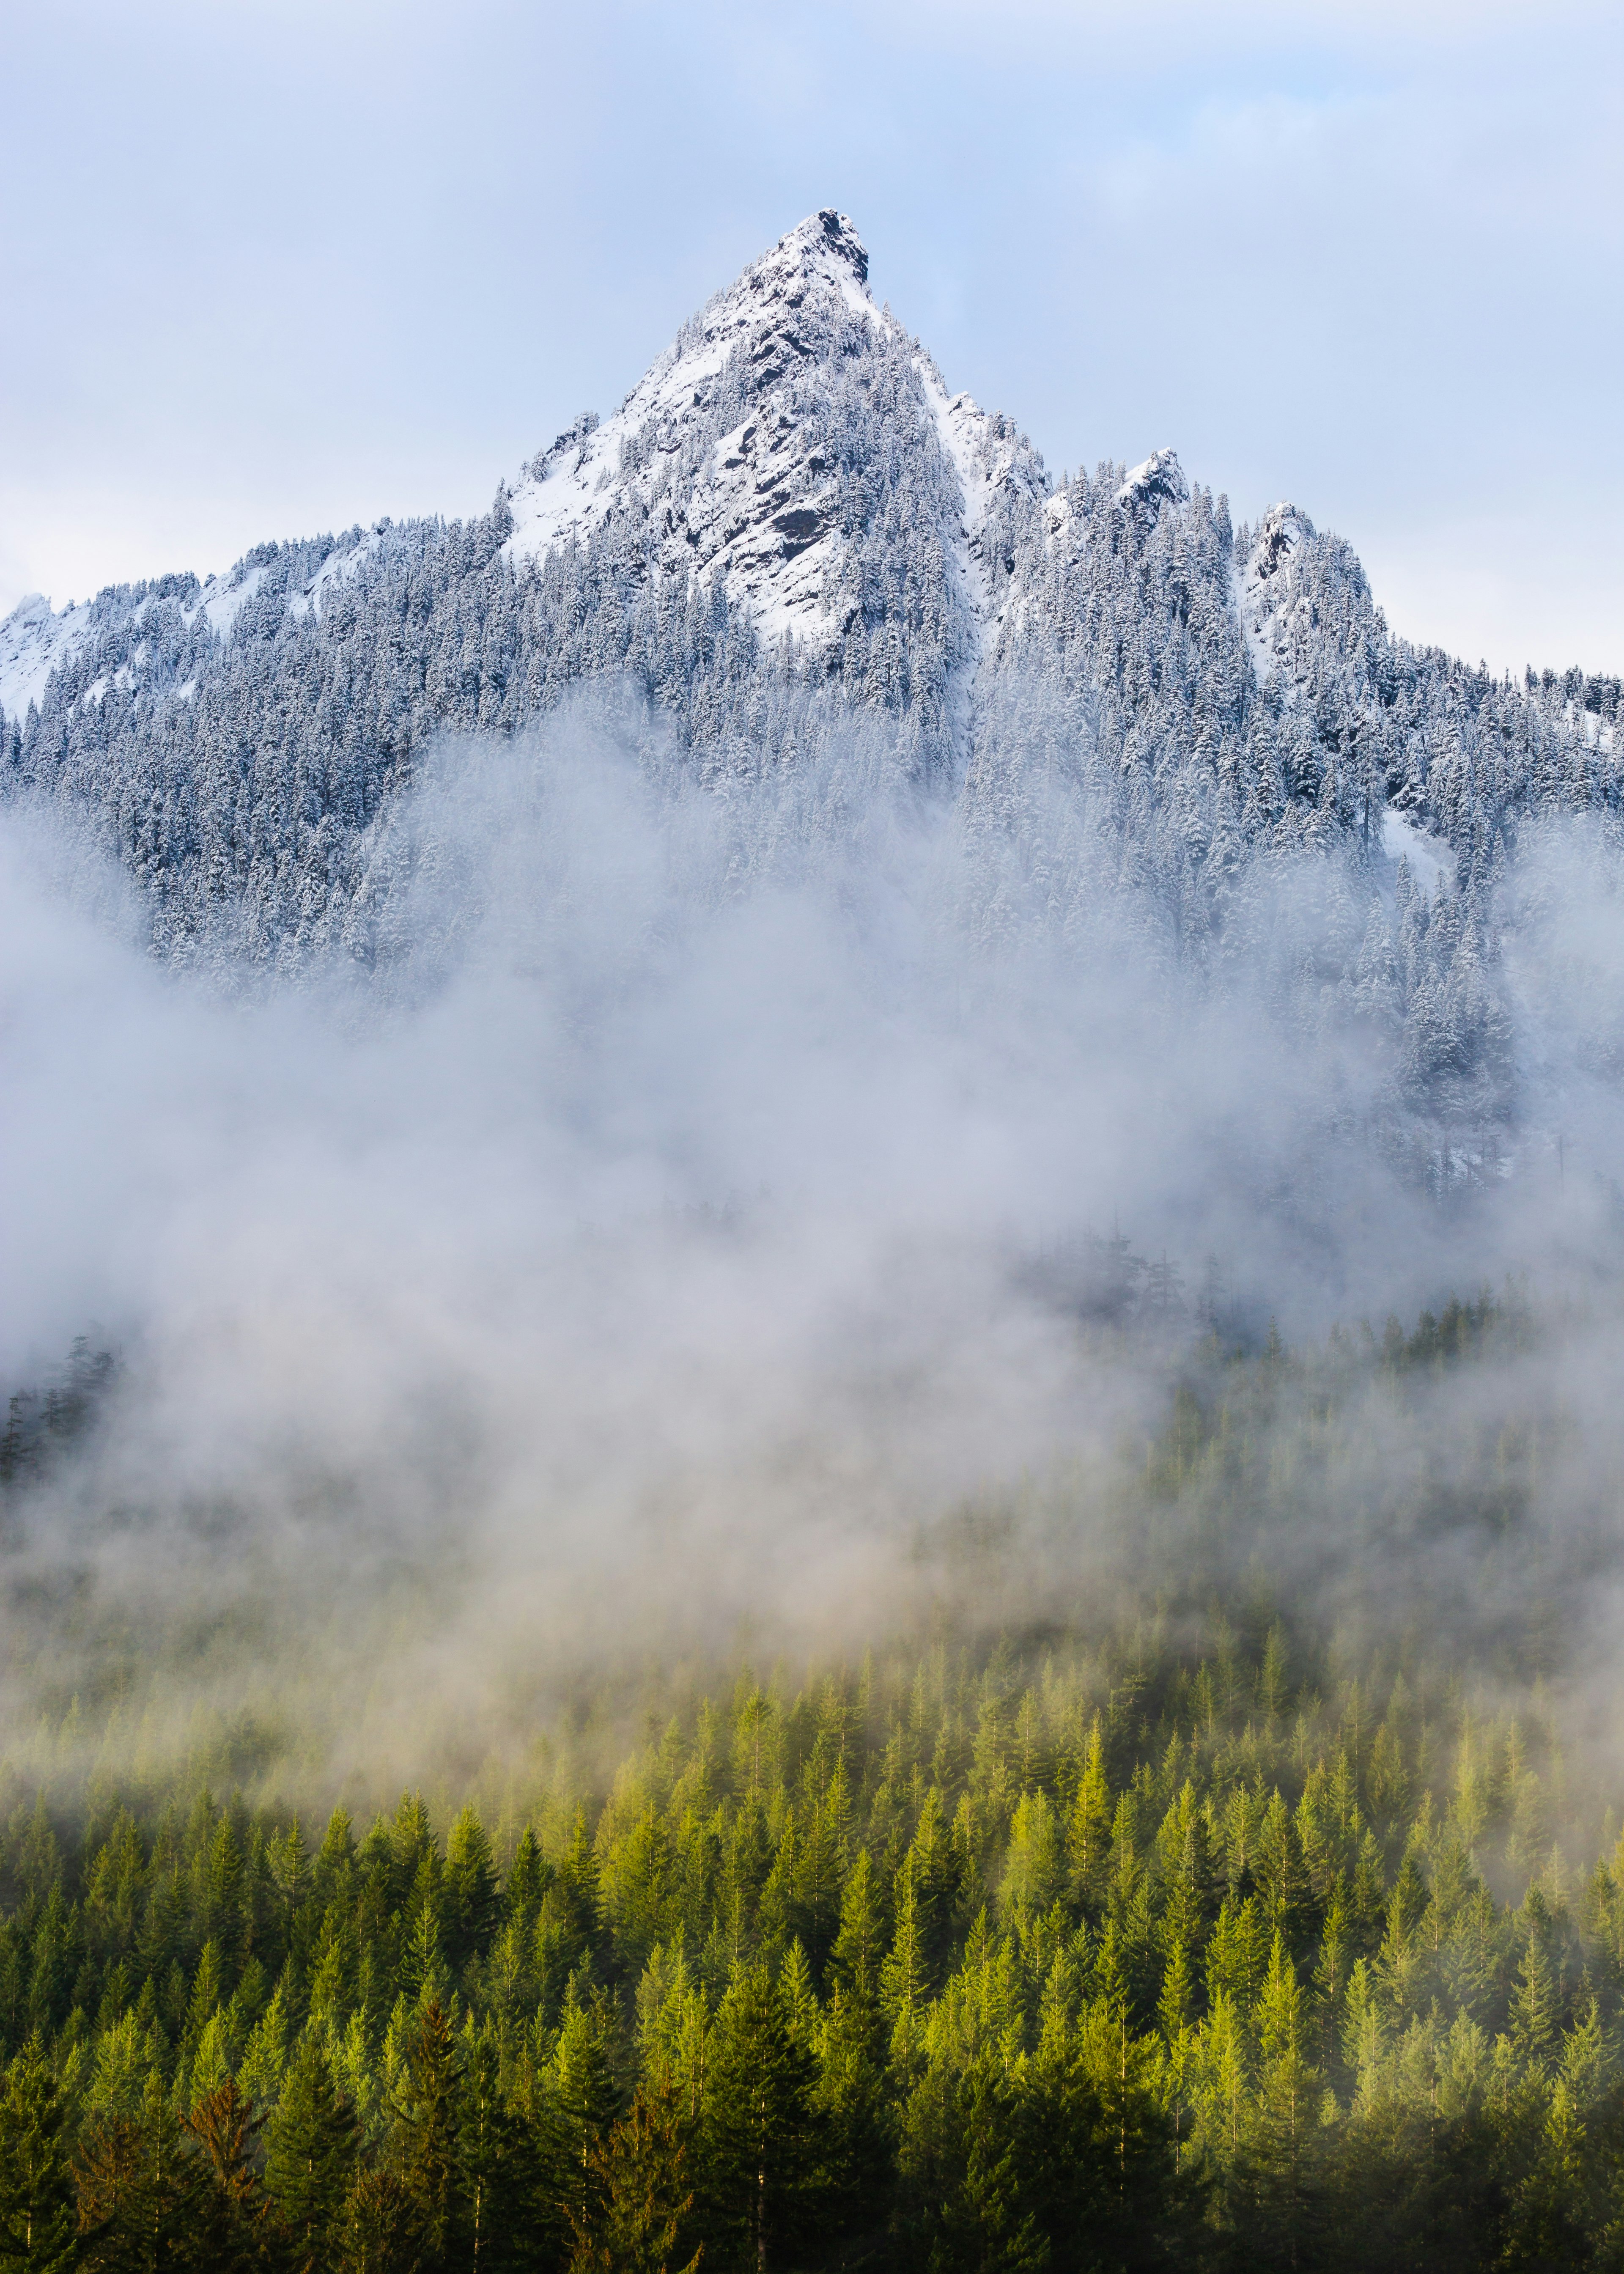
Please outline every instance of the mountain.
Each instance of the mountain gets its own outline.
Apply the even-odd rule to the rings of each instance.
[[[984,548],[996,506],[1041,500],[1049,490],[1041,459],[1007,422],[987,416],[966,394],[951,397],[931,358],[868,293],[868,253],[846,217],[827,211],[801,224],[699,313],[606,423],[586,415],[528,467],[508,499],[515,526],[504,551],[520,563],[616,524],[635,534],[653,574],[665,579],[698,576],[749,619],[763,647],[803,651],[826,668],[843,659],[843,644],[865,614],[865,574],[901,581],[901,597],[888,591],[883,621],[899,629],[918,676],[936,695],[955,674],[967,697],[995,614]],[[853,549],[855,529],[879,541]]]
[[[1481,1113],[1507,1110],[1515,1057],[1496,991],[1500,884],[1528,825],[1552,813],[1620,809],[1619,683],[1550,673],[1516,686],[1390,634],[1352,550],[1286,503],[1246,529],[1167,451],[1056,482],[1016,425],[949,389],[926,350],[868,292],[867,252],[849,219],[825,210],[795,228],[694,317],[609,418],[585,414],[498,490],[490,512],[470,523],[418,521],[255,548],[226,576],[113,587],[60,615],[31,599],[0,626],[0,795],[69,815],[145,887],[156,952],[179,960],[294,965],[337,952],[372,963],[402,851],[390,818],[432,742],[514,734],[583,684],[614,684],[702,782],[751,779],[833,764],[855,731],[882,734],[899,771],[986,838],[1049,832],[1062,794],[1088,847],[1054,889],[1082,904],[1127,896],[1173,957],[1195,970],[1233,951],[1283,866],[1318,861],[1328,916],[1307,959],[1290,949],[1298,1006],[1327,996],[1386,1033],[1406,1093]]]

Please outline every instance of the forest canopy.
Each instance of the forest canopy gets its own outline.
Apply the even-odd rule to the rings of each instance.
[[[272,1789],[287,1762],[232,1792],[233,1733],[221,1724],[144,1773],[110,1741],[98,1760],[75,1704],[8,1770],[0,1923],[0,2220],[19,2263],[104,2266],[1062,2268],[1609,2265],[1620,2229],[1624,2131],[1624,1793],[1575,1717],[1585,1673],[1560,1613],[1571,1543],[1539,1538],[1539,1463],[1556,1460],[1562,1413],[1509,1415],[1442,1507],[1425,1478],[1382,1518],[1418,1615],[1361,1623],[1353,1597],[1303,1590],[1265,1551],[1319,1477],[1339,1427],[1434,1403],[1552,1330],[1515,1292],[1312,1348],[1203,1349],[1171,1382],[1165,1417],[1125,1481],[1147,1552],[1113,1593],[1078,1589],[998,1633],[939,1591],[910,1631],[842,1664],[695,1663],[575,1691],[519,1746],[362,1816]],[[996,1565],[1000,1512],[979,1508],[929,1555]],[[1438,1573],[1464,1556],[1479,1616],[1443,1615]],[[1157,1568],[1176,1510],[1186,1551]],[[13,1518],[37,1487],[12,1465]]]

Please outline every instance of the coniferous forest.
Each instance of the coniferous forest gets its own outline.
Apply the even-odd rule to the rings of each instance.
[[[375,1809],[278,1800],[279,1762],[246,1722],[198,1721],[186,1747],[144,1764],[117,1705],[46,1711],[27,1773],[7,1767],[0,1934],[0,2233],[9,2261],[31,2267],[671,2268],[1578,2267],[1614,2265],[1624,2245],[1624,1796],[1568,1738],[1560,1588],[1537,1503],[1572,1426],[1560,1406],[1496,1413],[1440,1495],[1434,1477],[1372,1509],[1359,1547],[1399,1572],[1411,1615],[1362,1617],[1356,1596],[1294,1599],[1278,1552],[1382,1418],[1440,1427],[1441,1402],[1552,1332],[1515,1289],[1401,1326],[1227,1352],[1216,1333],[1179,1366],[1160,1427],[1123,1465],[1116,1513],[1145,1548],[1129,1583],[993,1632],[942,1593],[906,1635],[841,1664],[696,1664],[580,1691],[520,1747]],[[5,1448],[11,1519],[97,1422],[109,1368],[81,1349],[45,1423],[19,1401]],[[987,1586],[1011,1512],[968,1512],[935,1551]],[[1462,1583],[1515,1604],[1494,1623],[1458,1610]]]

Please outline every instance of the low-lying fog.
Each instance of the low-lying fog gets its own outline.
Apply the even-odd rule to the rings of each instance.
[[[1056,889],[1031,843],[991,847],[886,782],[883,754],[850,752],[841,778],[733,794],[674,790],[580,716],[523,749],[449,751],[380,842],[376,968],[190,975],[154,965],[120,885],[39,819],[12,817],[0,847],[0,998],[6,1095],[0,1360],[9,1387],[44,1382],[78,1334],[119,1354],[117,1389],[90,1445],[17,1504],[6,1603],[9,1744],[77,1690],[88,1713],[160,1669],[177,1727],[195,1701],[283,1720],[311,1759],[404,1765],[439,1731],[498,1728],[595,1663],[690,1651],[839,1650],[921,1613],[921,1543],[961,1509],[1065,1490],[1005,1577],[1000,1616],[1106,1601],[1125,1563],[1111,1478],[1166,1414],[1170,1374],[1199,1337],[1204,1283],[1227,1338],[1312,1337],[1524,1273],[1568,1321],[1515,1377],[1461,1389],[1456,1402],[1524,1396],[1580,1417],[1550,1517],[1584,1530],[1591,1620],[1613,1615],[1594,1555],[1616,1502],[1613,1010],[1624,936],[1602,855],[1557,844],[1526,866],[1509,978],[1531,1105],[1487,1148],[1494,1192],[1441,1205],[1413,1168],[1432,1144],[1484,1145],[1404,1119],[1381,1051],[1353,1028],[1278,1016],[1256,956],[1192,981],[1129,893]],[[1182,1277],[1128,1335],[1112,1326],[1096,1239],[1116,1234]],[[1414,1464],[1415,1429],[1395,1427],[1293,1566],[1310,1586],[1371,1503],[1372,1465]],[[1266,924],[1269,968],[1346,881],[1329,871],[1281,877]]]

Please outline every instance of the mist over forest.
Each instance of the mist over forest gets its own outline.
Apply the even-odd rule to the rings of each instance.
[[[1289,505],[1240,530],[1169,453],[1056,482],[1014,425],[957,395],[867,285],[851,222],[818,214],[707,305],[610,420],[580,419],[470,524],[380,524],[0,627],[0,1025],[6,1064],[0,1452],[0,2246],[38,2265],[1059,2268],[1613,2264],[1624,2228],[1624,1762],[1617,1696],[1624,1237],[1619,684],[1554,671],[1500,681],[1391,635],[1349,549]]]
[[[304,975],[297,987],[154,969],[116,880],[19,824],[9,844],[9,1028],[19,1066],[10,1154],[28,1201],[9,1246],[8,1360],[18,1388],[19,1647],[57,1700],[159,1696],[178,1734],[193,1707],[265,1714],[293,1653],[304,1708],[330,1700],[343,1773],[368,1706],[388,1778],[498,1716],[556,1707],[605,1656],[853,1652],[935,1601],[933,1541],[970,1506],[1069,1501],[1011,1566],[999,1600],[1041,1623],[1093,1590],[1142,1583],[1110,1502],[1165,1423],[1173,1390],[1277,1340],[1359,1346],[1485,1290],[1543,1322],[1474,1394],[1569,1414],[1604,1490],[1620,1198],[1605,1175],[1610,1094],[1553,1017],[1539,1025],[1546,1061],[1566,1044],[1560,1127],[1426,1120],[1395,1103],[1392,1065],[1352,1020],[1259,1017],[1267,968],[1308,952],[1321,912],[1289,877],[1267,907],[1264,949],[1194,978],[1149,956],[1129,909],[1092,907],[1079,941],[1016,848],[980,842],[857,739],[829,772],[715,801],[629,744],[624,721],[570,709],[520,746],[455,748],[391,819],[402,851],[382,968]],[[1418,1458],[1412,1424],[1373,1418],[1341,1506],[1304,1511],[1282,1555],[1305,1572],[1333,1564]],[[1529,996],[1561,988],[1583,1035],[1605,980],[1574,954],[1607,902],[1520,915],[1517,984]],[[77,1334],[113,1360],[70,1456],[31,1464],[53,1368]],[[1588,1534],[1584,1484],[1564,1474],[1553,1553]],[[1442,1402],[1433,1460],[1468,1463],[1470,1428]],[[1417,1584],[1371,1556],[1362,1579],[1372,1600]],[[859,817],[843,832],[808,832],[807,806]],[[1580,835],[1568,856],[1575,880],[1605,849]],[[19,1639],[45,1617],[37,1661]]]

